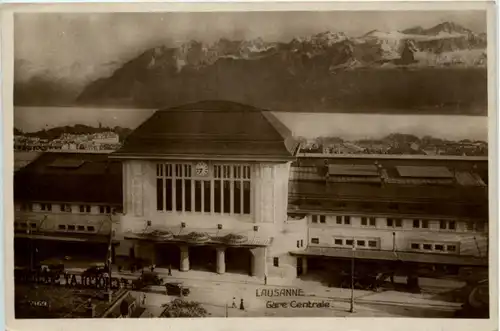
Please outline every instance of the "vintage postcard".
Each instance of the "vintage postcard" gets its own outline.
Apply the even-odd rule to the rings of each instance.
[[[414,318],[404,328],[451,330],[496,330],[497,251],[496,178],[496,138],[494,17],[488,4],[362,4],[311,6],[297,3],[276,5],[198,4],[147,7],[90,5],[12,7],[3,13],[4,126],[6,155],[13,158],[6,167],[5,212],[7,326],[9,330],[90,329],[89,319],[97,319],[101,327],[132,329],[170,325],[177,328],[246,329],[260,317],[267,329],[327,328],[364,330],[402,328],[401,318]]]

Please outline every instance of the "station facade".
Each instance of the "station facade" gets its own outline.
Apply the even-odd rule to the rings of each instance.
[[[280,258],[283,273],[294,273],[293,258],[287,254],[294,247],[297,240],[305,240],[305,219],[300,230],[296,224],[289,225],[287,221],[288,173],[298,147],[287,129],[271,113],[234,103],[205,102],[157,112],[129,136],[122,149],[113,154],[111,158],[121,160],[123,165],[124,193],[124,205],[120,232],[124,239],[117,254],[130,255],[150,260],[157,265],[172,265],[184,271],[194,268],[205,269],[220,273],[230,270],[262,278],[268,274],[268,266],[274,263],[273,259]]]

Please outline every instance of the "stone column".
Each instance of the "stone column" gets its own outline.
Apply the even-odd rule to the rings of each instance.
[[[307,257],[303,256],[302,257],[302,275],[305,275],[307,273],[308,267],[307,261]]]
[[[149,247],[148,247],[150,251],[151,257],[151,261],[152,265],[156,265],[157,263],[156,247],[154,243],[151,243]]]
[[[216,270],[218,274],[224,274],[226,270],[225,259],[225,247],[217,247],[216,250],[217,257],[216,261],[217,265],[216,266]]]
[[[189,262],[189,252],[188,245],[181,245],[180,248],[180,271],[188,271],[190,267]]]
[[[254,249],[250,250],[251,254],[251,266],[250,275],[252,276],[256,276],[256,258],[254,250],[252,250]]]
[[[249,250],[252,254],[251,261],[251,275],[259,278],[263,278],[265,275],[266,270],[265,269],[266,263],[266,259],[265,255],[266,249],[263,247],[260,247]]]

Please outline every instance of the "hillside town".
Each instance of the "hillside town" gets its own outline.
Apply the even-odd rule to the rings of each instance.
[[[66,151],[70,152],[87,151],[112,151],[118,149],[121,145],[118,133],[111,132],[101,132],[103,133],[83,134],[74,134],[62,133],[59,137],[54,139],[46,138],[42,138],[35,136],[21,135],[14,135],[14,150],[17,151],[36,152],[51,151]]]
[[[301,153],[324,154],[376,154],[399,155],[425,155],[488,156],[488,145],[486,141],[464,139],[459,141],[447,140],[427,136],[420,138],[413,135],[396,133],[380,139],[371,139],[347,140],[337,137],[321,137],[313,139],[301,138]],[[91,151],[98,152],[113,152],[122,146],[120,137],[117,133],[110,131],[97,133],[82,133],[78,134],[64,133],[55,138],[43,138],[38,135],[20,134],[14,135],[14,150],[20,152],[33,152],[56,151],[79,152]]]
[[[412,135],[400,134],[392,134],[380,139],[363,139],[350,141],[337,137],[325,137],[308,140],[302,139],[301,153],[340,154],[378,154],[401,155],[428,155],[432,156],[437,155],[470,156],[488,156],[488,145],[486,141],[464,139],[459,141],[446,140],[428,136],[421,138]]]

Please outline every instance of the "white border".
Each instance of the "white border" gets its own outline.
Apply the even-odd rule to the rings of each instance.
[[[490,199],[490,256],[491,318],[487,320],[382,318],[246,318],[242,321],[234,318],[180,319],[136,319],[106,320],[102,319],[84,320],[15,320],[13,300],[13,236],[5,235],[5,275],[5,317],[8,330],[86,330],[92,328],[116,328],[122,330],[195,330],[199,329],[222,330],[308,330],[312,329],[319,330],[402,330],[473,330],[482,331],[497,330],[498,304],[497,294],[498,290],[497,268],[498,264],[498,222],[498,184],[498,151],[498,126],[496,70],[496,44],[497,38],[493,3],[460,1],[455,3],[451,0],[444,2],[375,2],[354,3],[350,2],[268,3],[264,4],[260,1],[243,3],[196,3],[167,3],[91,4],[11,4],[5,5],[1,14],[2,34],[1,46],[3,77],[2,101],[3,117],[3,163],[4,205],[5,234],[13,233],[13,185],[13,131],[13,12],[149,12],[170,11],[174,12],[191,11],[284,11],[360,10],[488,10],[488,53],[489,105],[490,183],[489,187]]]

